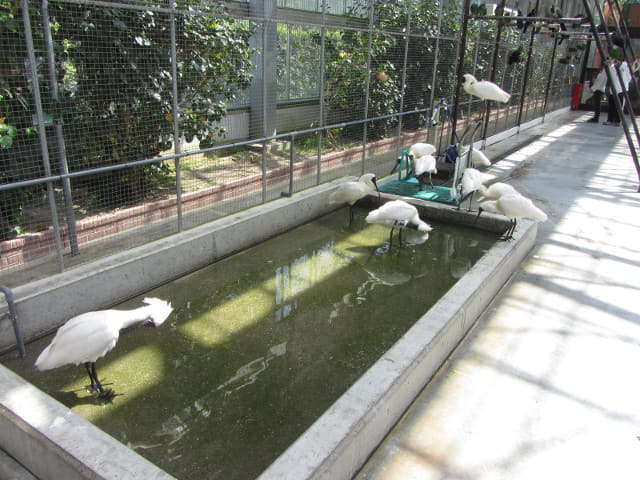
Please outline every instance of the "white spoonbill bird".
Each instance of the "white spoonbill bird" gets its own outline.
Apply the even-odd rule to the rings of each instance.
[[[506,183],[499,182],[492,184],[488,187],[481,185],[479,188],[481,194],[484,200],[496,200],[502,196],[511,195],[520,195],[514,187]]]
[[[346,182],[337,187],[331,194],[329,198],[329,203],[349,203],[349,214],[350,224],[353,220],[353,207],[356,202],[374,191],[378,191],[375,174],[371,173],[366,173],[360,177],[357,181],[352,181]]]
[[[491,181],[494,177],[491,175],[481,172],[474,168],[469,167],[465,169],[461,180],[462,196],[465,197],[478,190],[483,190],[485,182]]]
[[[489,158],[480,150],[474,149],[471,154],[471,159],[470,163],[468,158],[470,149],[467,147],[465,151],[461,154],[461,159],[466,161],[466,164],[472,167],[486,167],[491,166],[491,162]]]
[[[115,347],[121,330],[131,327],[144,325],[153,326],[160,326],[171,313],[173,309],[170,303],[157,298],[145,298],[144,303],[148,305],[132,310],[106,310],[87,312],[72,318],[59,328],[52,341],[41,353],[35,362],[35,366],[40,370],[49,370],[69,364],[84,364],[90,379],[92,388],[99,398],[111,399],[115,394],[112,389],[105,390],[99,380],[96,371],[96,361]]]
[[[366,218],[367,223],[374,224],[380,224],[392,227],[391,228],[389,240],[390,247],[392,243],[393,229],[399,227],[399,237],[400,245],[402,245],[402,228],[412,228],[424,233],[430,232],[433,228],[421,219],[415,206],[401,200],[395,200],[386,203],[377,209],[370,212]]]
[[[472,74],[463,74],[464,80],[462,85],[466,93],[477,97],[483,100],[493,100],[505,103],[509,101],[511,95],[500,88],[499,86],[492,82],[488,81],[478,81]]]
[[[434,155],[436,152],[436,148],[434,145],[427,143],[419,143],[414,144],[409,147],[408,151],[409,155],[415,159],[427,155]]]
[[[478,211],[478,216],[485,210],[490,212],[503,214],[510,219],[510,226],[501,238],[503,240],[508,240],[512,238],[516,227],[517,220],[520,218],[528,218],[537,221],[547,221],[547,216],[544,212],[534,205],[530,199],[519,194],[509,194],[498,197],[496,200],[486,200],[481,202]]]
[[[432,174],[437,174],[436,162],[436,158],[432,155],[425,155],[414,159],[414,165],[413,174],[419,181],[419,189],[421,190],[423,184],[426,184],[425,177],[428,176],[429,182],[433,190]]]

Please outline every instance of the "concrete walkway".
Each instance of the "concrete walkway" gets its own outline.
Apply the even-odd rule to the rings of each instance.
[[[513,169],[507,181],[533,200],[550,216],[548,221],[539,225],[538,245],[475,326],[357,476],[357,480],[534,479],[639,479],[640,475],[640,199],[636,172],[621,128],[583,123],[590,115],[574,111],[535,128],[541,137],[525,148],[507,157],[501,167],[512,163]]]

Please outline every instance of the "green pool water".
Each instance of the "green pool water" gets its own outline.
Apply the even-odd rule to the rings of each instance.
[[[99,377],[119,394],[110,404],[97,401],[87,390],[88,378],[83,367],[69,366],[46,372],[35,371],[34,360],[52,337],[28,344],[25,360],[12,353],[0,358],[6,366],[166,471],[181,479],[254,479],[296,439],[433,305],[497,240],[494,234],[436,223],[426,243],[388,247],[389,228],[364,223],[365,212],[360,210],[353,225],[347,226],[347,210],[344,208],[117,306],[124,310],[140,306],[144,295],[170,300],[175,310],[160,328],[140,328],[122,335],[115,349],[97,363]]]

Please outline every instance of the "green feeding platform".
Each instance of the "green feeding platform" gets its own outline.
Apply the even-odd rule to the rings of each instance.
[[[451,186],[436,185],[432,187],[429,185],[420,185],[420,182],[412,175],[413,167],[411,159],[409,155],[408,150],[404,149],[401,156],[398,160],[398,176],[397,180],[388,181],[379,188],[380,192],[412,197],[436,202],[454,205],[459,205],[460,199],[460,195],[458,192],[455,199],[451,199]]]

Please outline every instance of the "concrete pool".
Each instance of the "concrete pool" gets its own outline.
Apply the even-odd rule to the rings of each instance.
[[[260,478],[347,478],[357,469],[461,338],[531,248],[535,240],[536,226],[531,222],[521,222],[517,241],[497,243],[427,312],[262,474]],[[231,216],[151,245],[136,249],[33,285],[17,288],[15,292],[24,337],[37,338],[77,313],[114,305],[227,256],[326,213],[326,195],[338,182],[332,183]],[[3,428],[0,437],[2,447],[40,478],[118,478],[124,464],[129,471],[139,471],[142,478],[166,478],[170,476],[2,367],[0,379],[6,387],[0,395]],[[474,214],[416,200],[424,219],[473,226],[496,232],[505,229],[505,219],[488,215],[477,220]],[[0,338],[4,348],[11,344],[12,331],[3,323]],[[82,432],[81,438],[69,431]],[[96,290],[103,294],[96,299]]]

